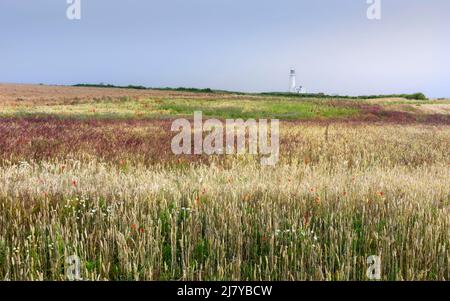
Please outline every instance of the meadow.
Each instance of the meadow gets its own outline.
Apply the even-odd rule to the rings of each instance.
[[[86,280],[367,280],[367,256],[381,256],[381,280],[450,280],[450,115],[446,114],[450,101],[422,102],[404,99],[388,100],[293,99],[288,97],[195,93],[168,91],[124,91],[119,89],[53,88],[35,86],[2,90],[0,113],[0,280],[66,280],[67,258],[73,255],[80,257],[82,278]],[[175,156],[170,149],[172,119],[191,115],[194,110],[202,110],[205,116],[221,118],[280,118],[280,160],[275,167],[261,166],[258,157],[247,155],[219,156]]]

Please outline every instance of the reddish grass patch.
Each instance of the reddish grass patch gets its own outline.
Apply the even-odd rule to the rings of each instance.
[[[184,162],[203,161],[207,160],[207,156],[187,156],[179,157],[174,155],[171,150],[170,145],[173,134],[170,130],[171,121],[167,120],[140,121],[136,120],[125,121],[119,120],[91,120],[85,121],[73,119],[43,118],[24,118],[0,119],[0,159],[15,162],[23,160],[43,160],[73,157],[81,158],[87,155],[94,156],[104,160],[124,165],[130,161],[134,162],[138,161],[148,164],[171,162]]]

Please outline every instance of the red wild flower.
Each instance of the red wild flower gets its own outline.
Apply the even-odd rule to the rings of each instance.
[[[321,198],[319,197],[318,196],[315,200],[317,204],[320,204],[321,202]]]
[[[76,180],[72,180],[72,186],[76,188],[77,186],[77,181]]]

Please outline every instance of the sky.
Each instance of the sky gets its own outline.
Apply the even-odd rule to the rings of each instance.
[[[294,67],[297,72],[297,83],[304,86],[309,93],[357,95],[424,92],[428,97],[450,97],[450,0],[381,0],[381,20],[368,20],[366,0],[204,0],[81,0],[81,20],[69,20],[66,15],[67,0],[0,0],[0,82],[15,83],[37,83],[69,85],[79,83],[106,83],[118,85],[142,85],[150,87],[185,87],[208,88],[250,92],[271,91],[287,91],[289,87],[289,70]]]

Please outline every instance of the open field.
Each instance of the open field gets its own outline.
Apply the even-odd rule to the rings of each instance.
[[[421,104],[431,110],[397,110],[399,105],[414,108],[418,104],[410,100],[380,101],[358,101],[305,99],[301,100],[279,97],[119,89],[0,85],[0,280],[66,280],[65,259],[76,254],[81,260],[82,279],[108,280],[366,280],[367,256],[381,255],[382,280],[450,280],[450,116],[441,110],[450,104],[443,100]],[[278,118],[282,120],[280,138],[280,161],[273,167],[260,166],[259,158],[249,155],[217,156],[176,156],[170,150],[172,119],[181,116],[191,116],[194,110],[202,110],[205,116],[224,118]]]
[[[77,87],[0,84],[0,117],[54,117],[84,119],[121,119],[125,120],[156,119],[170,119],[176,116],[186,116],[191,117],[194,110],[201,110],[206,117],[229,118],[277,118],[283,120],[334,120],[384,122],[411,122],[450,124],[450,100],[411,100],[398,98],[392,99],[384,99],[352,100],[335,98],[323,99],[276,96],[267,96],[255,94],[211,93],[203,93],[157,90],[147,90],[112,88]]]

